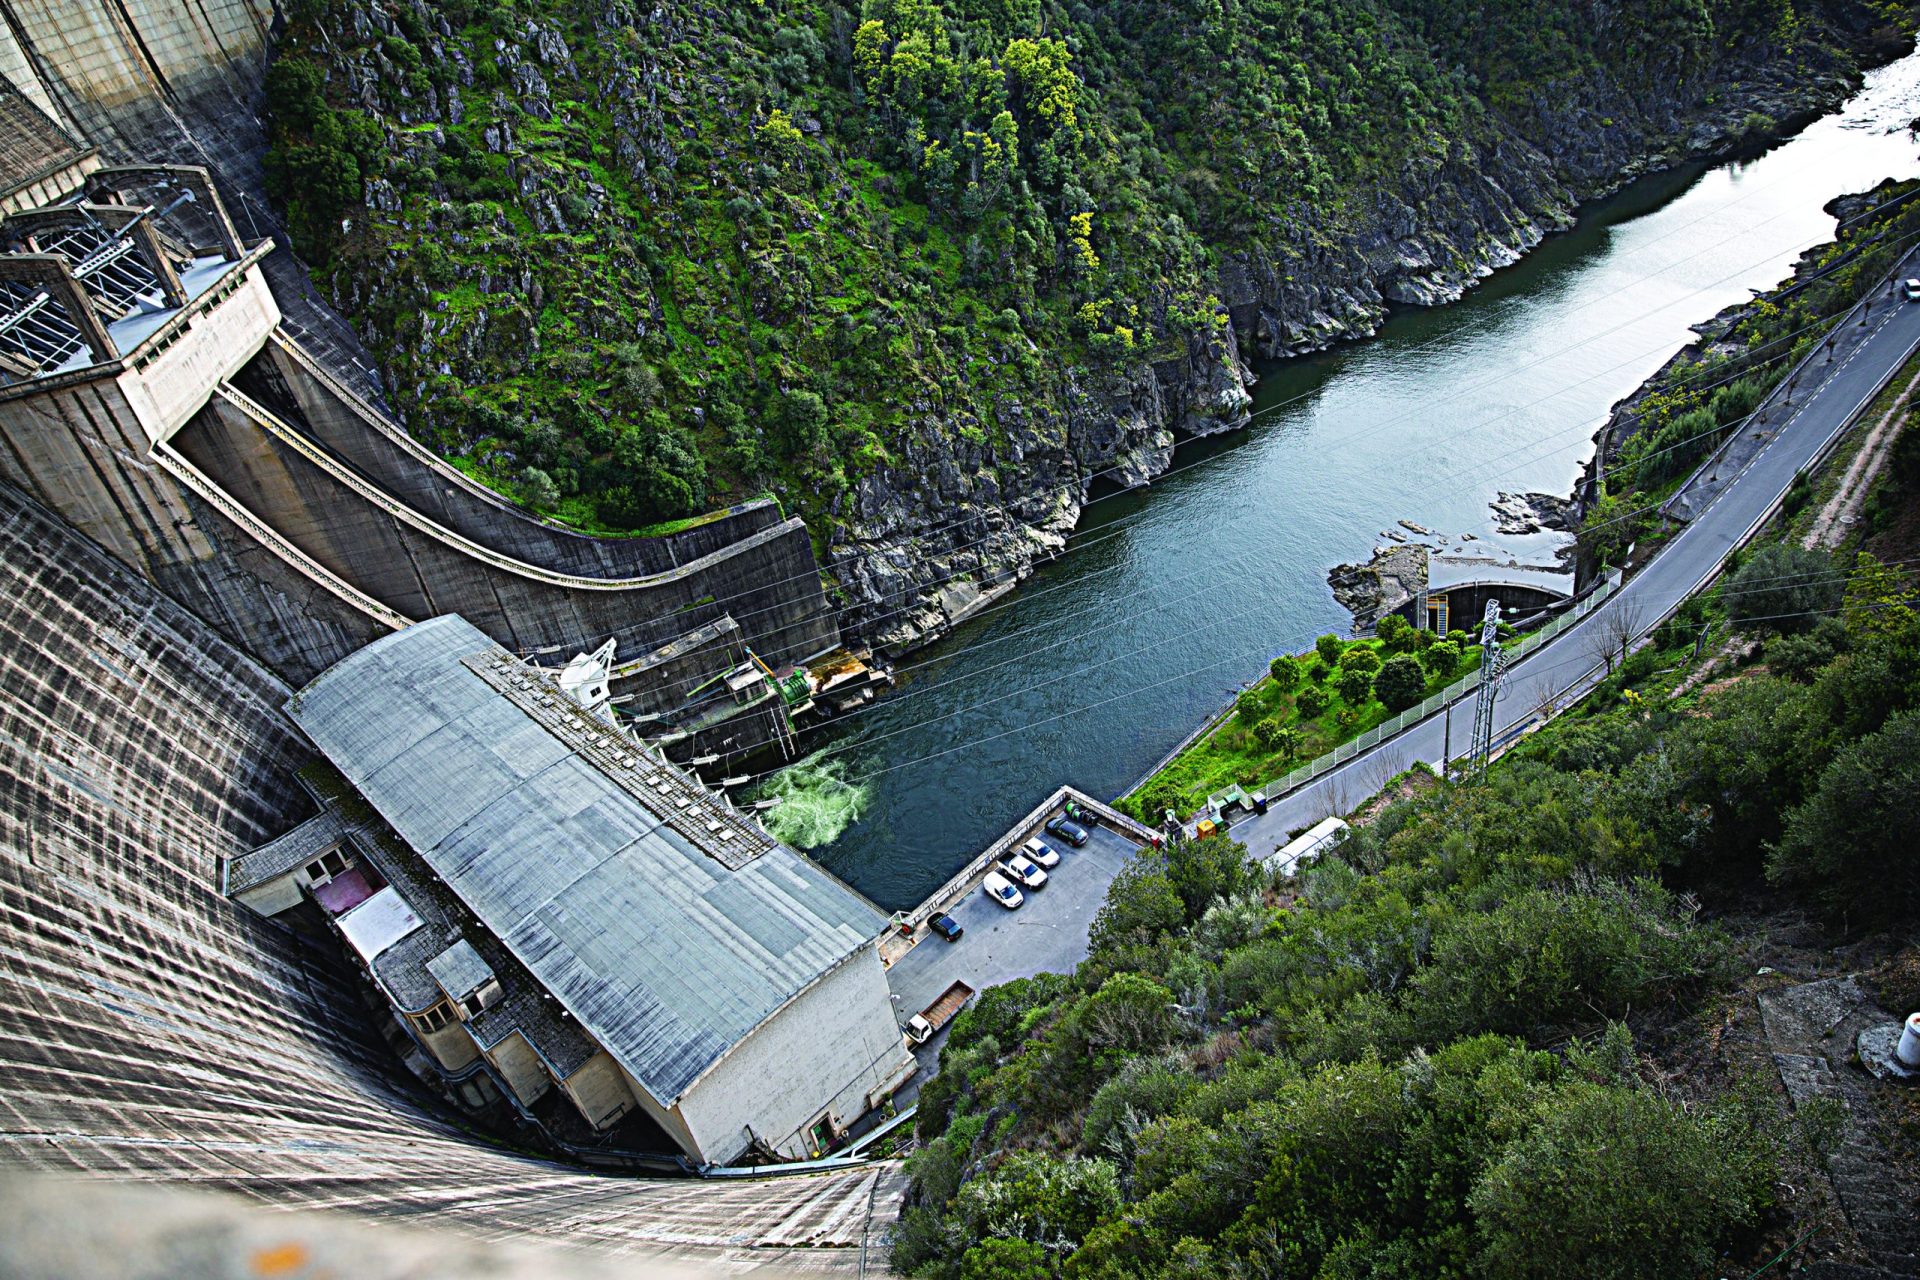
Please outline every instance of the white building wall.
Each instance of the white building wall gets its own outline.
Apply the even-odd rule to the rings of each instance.
[[[149,355],[146,342],[134,350],[120,353],[127,366],[117,377],[124,395],[135,409],[152,444],[167,440],[206,404],[218,385],[238,372],[265,344],[281,317],[266,278],[256,261],[239,269],[243,275],[234,291],[217,301],[215,296],[228,280],[183,307],[186,328],[157,354]]]
[[[419,1018],[403,1014],[420,1041],[445,1070],[455,1073],[464,1069],[480,1058],[480,1050],[462,1023],[456,1019],[450,1022],[437,1031],[427,1031]]]
[[[588,1123],[597,1129],[605,1127],[633,1108],[636,1101],[635,1094],[628,1086],[626,1077],[609,1053],[602,1049],[578,1070],[562,1082],[562,1088]]]
[[[530,1105],[544,1095],[551,1086],[551,1079],[540,1059],[523,1035],[515,1031],[483,1054],[523,1105]]]
[[[783,1155],[802,1159],[814,1154],[807,1131],[825,1113],[837,1131],[866,1111],[870,1094],[899,1080],[910,1060],[892,1010],[885,973],[875,949],[868,947],[827,975],[754,1030],[693,1085],[677,1107],[704,1160],[725,1163],[741,1155],[751,1142],[746,1127]]]

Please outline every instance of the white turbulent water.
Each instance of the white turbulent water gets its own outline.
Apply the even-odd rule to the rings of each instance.
[[[1499,490],[1569,491],[1605,413],[1691,337],[1688,326],[1784,277],[1800,251],[1832,236],[1833,220],[1821,207],[1837,195],[1920,173],[1908,124],[1920,114],[1920,55],[1874,72],[1853,102],[1763,155],[1710,168],[1694,166],[1636,184],[1452,307],[1396,314],[1377,339],[1267,369],[1255,397],[1261,419],[1248,431],[1188,446],[1150,492],[1116,496],[1089,507],[1072,552],[1037,575],[1012,602],[910,664],[901,691],[855,719],[786,782],[800,803],[784,821],[808,839],[842,822],[816,856],[886,907],[912,904],[1063,781],[1104,797],[1119,793],[1278,653],[1350,624],[1324,582],[1331,565],[1365,557],[1400,517],[1450,533],[1493,534],[1488,504]],[[851,782],[870,789],[870,802],[842,805],[837,788]]]
[[[813,850],[837,838],[862,815],[872,795],[871,783],[850,783],[846,777],[848,762],[845,758],[825,757],[815,754],[779,772],[754,790],[754,800],[776,799],[779,803],[760,814],[762,822],[775,837],[794,848]]]

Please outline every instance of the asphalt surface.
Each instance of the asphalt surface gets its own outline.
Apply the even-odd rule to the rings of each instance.
[[[887,973],[899,1023],[931,1004],[953,981],[962,980],[977,990],[1043,972],[1071,973],[1088,952],[1088,929],[1105,896],[1108,884],[1139,846],[1108,829],[1093,826],[1087,846],[1077,850],[1052,837],[1042,836],[1062,857],[1040,890],[1024,890],[1023,906],[1010,911],[990,900],[982,888],[974,887],[948,912],[965,930],[960,940],[951,944],[930,933],[891,966]]]
[[[1831,366],[1814,365],[1802,381],[1825,374],[1818,386],[1802,386],[1796,410],[1726,487],[1613,597],[1581,621],[1508,669],[1495,705],[1495,742],[1534,721],[1549,694],[1564,707],[1568,693],[1589,681],[1618,619],[1632,621],[1635,634],[1643,634],[1709,580],[1729,552],[1762,520],[1795,479],[1874,399],[1880,387],[1920,346],[1920,304],[1890,304],[1883,295],[1872,306],[1866,340]],[[1432,717],[1271,804],[1268,814],[1235,822],[1231,832],[1258,857],[1269,855],[1299,830],[1328,815],[1348,812],[1392,777],[1418,762],[1439,765],[1447,739],[1444,714]],[[1464,756],[1472,731],[1474,700],[1470,698],[1452,708],[1451,747],[1454,760]],[[1902,274],[1920,274],[1913,257]]]

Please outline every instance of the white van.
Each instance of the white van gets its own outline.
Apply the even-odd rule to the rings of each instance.
[[[1287,875],[1296,874],[1302,866],[1309,864],[1346,839],[1351,829],[1349,824],[1340,818],[1329,816],[1263,860],[1266,867]]]

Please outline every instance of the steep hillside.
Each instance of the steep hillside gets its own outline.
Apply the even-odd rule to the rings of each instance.
[[[1801,547],[1796,526],[1655,632],[1574,714],[1520,745],[1478,780],[1411,774],[1356,814],[1353,836],[1295,878],[1258,865],[1224,835],[1143,852],[1112,883],[1078,970],[995,986],[956,1020],[919,1107],[914,1199],[896,1236],[895,1269],[934,1280],[1239,1276],[1659,1280],[1783,1272],[1893,1280],[1920,1264],[1911,1088],[1875,1081],[1852,1054],[1861,1023],[1893,1026],[1920,994],[1913,790],[1920,777],[1920,587],[1900,567]],[[1886,486],[1891,506],[1913,502],[1912,475]],[[1852,994],[1830,1009],[1816,997],[1834,986]],[[1759,651],[1764,669],[1729,656]]]
[[[268,168],[304,255],[377,351],[411,429],[524,502],[594,527],[639,528],[767,487],[808,518],[857,626],[892,643],[937,631],[983,587],[1062,543],[1096,474],[1138,483],[1165,467],[1176,432],[1219,431],[1243,420],[1248,349],[1279,356],[1372,330],[1389,301],[1442,302],[1566,222],[1576,202],[1649,165],[1765,133],[1843,96],[1864,60],[1895,49],[1896,7],[1731,0],[1423,4],[1369,0],[868,0],[862,8],[787,0],[729,6],[538,0],[502,4],[301,0],[267,84],[275,141]]]

